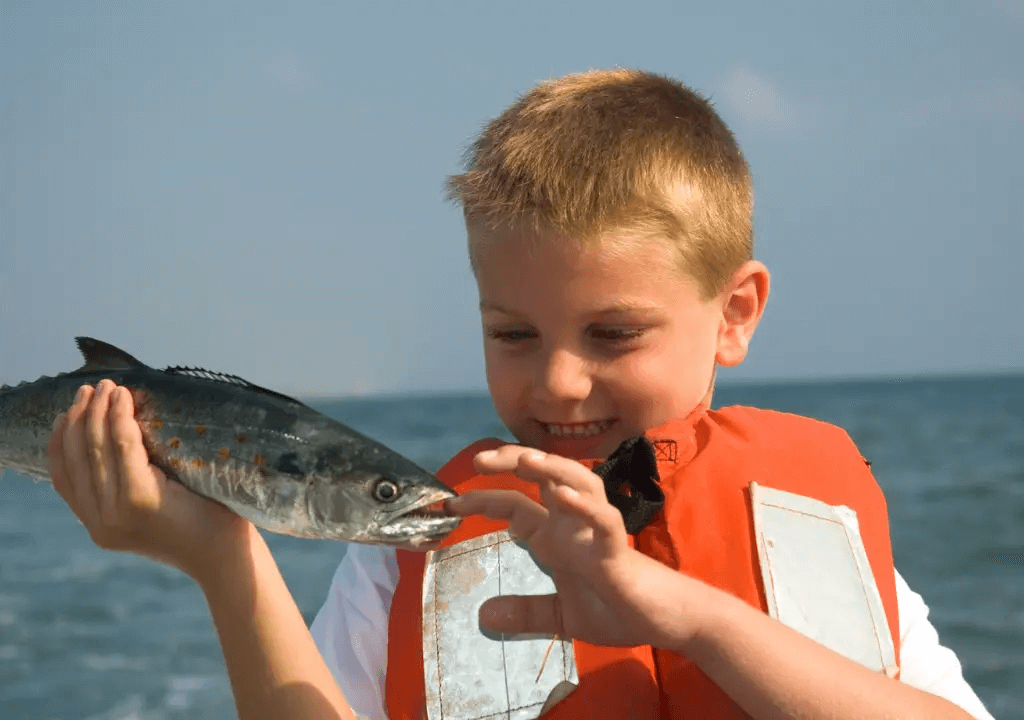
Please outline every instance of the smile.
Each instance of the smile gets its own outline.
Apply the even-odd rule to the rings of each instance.
[[[614,424],[615,420],[605,420],[596,422],[570,423],[566,424],[538,422],[547,434],[561,437],[580,438],[586,438],[598,435],[606,430]]]

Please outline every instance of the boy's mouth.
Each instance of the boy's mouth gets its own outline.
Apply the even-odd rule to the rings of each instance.
[[[550,423],[538,421],[538,423],[546,433],[553,436],[577,439],[593,437],[602,433],[608,429],[615,423],[614,419],[591,422],[571,423]]]

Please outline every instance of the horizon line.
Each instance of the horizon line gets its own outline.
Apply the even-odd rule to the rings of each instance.
[[[974,379],[1024,379],[1024,367],[993,370],[965,371],[926,371],[896,374],[865,374],[801,377],[784,377],[721,379],[716,383],[716,389],[752,386],[879,383],[892,383],[965,380]],[[287,393],[304,402],[315,402],[345,400],[387,400],[448,397],[488,397],[487,387],[474,388],[429,390],[417,389],[405,391],[397,390],[374,392],[355,392],[332,394]]]

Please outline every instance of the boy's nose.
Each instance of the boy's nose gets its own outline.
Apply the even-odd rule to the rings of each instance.
[[[552,399],[559,400],[571,399],[576,400],[586,399],[591,390],[592,382],[585,360],[574,353],[562,350],[554,350],[547,354],[539,369],[537,387]]]

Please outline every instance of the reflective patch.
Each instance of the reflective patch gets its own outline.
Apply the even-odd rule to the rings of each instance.
[[[478,623],[478,609],[486,599],[499,595],[544,595],[554,593],[554,583],[524,548],[514,542],[506,530],[479,537],[441,550],[427,553],[423,600],[423,646],[427,715],[430,720],[476,720],[493,719],[523,720],[537,718],[551,691],[565,682],[579,683],[571,641],[553,641],[550,636],[520,636],[510,637],[485,635]]]
[[[836,652],[869,668],[894,677],[897,670],[894,647],[881,598],[863,544],[855,511],[845,506],[832,506],[816,500],[750,483],[756,540],[769,613],[774,618]]]

